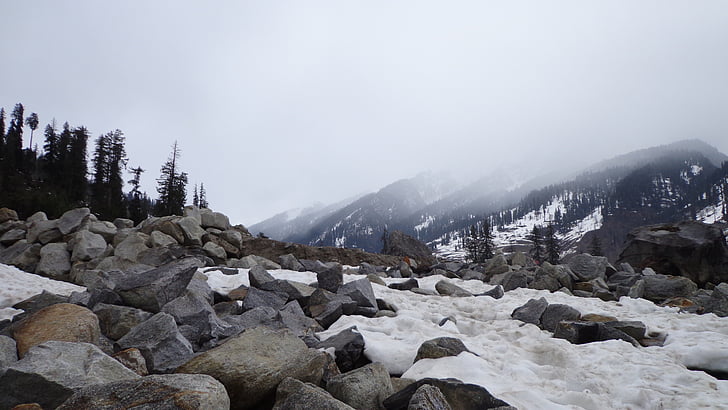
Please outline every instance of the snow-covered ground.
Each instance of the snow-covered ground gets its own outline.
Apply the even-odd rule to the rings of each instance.
[[[728,318],[720,318],[712,314],[698,315],[679,313],[676,308],[663,308],[645,300],[624,298],[617,302],[605,302],[595,298],[579,298],[560,293],[523,289],[507,292],[502,299],[496,300],[486,296],[463,298],[418,295],[411,292],[393,290],[373,283],[375,295],[398,307],[397,317],[367,318],[360,316],[344,316],[319,336],[323,339],[355,325],[365,338],[365,353],[371,360],[381,362],[393,373],[412,378],[433,377],[451,377],[483,386],[496,396],[521,409],[667,409],[728,408],[728,381],[718,380],[703,372],[687,370],[688,366],[728,371]],[[530,299],[544,297],[551,303],[565,303],[577,309],[583,314],[592,313],[614,316],[620,320],[639,320],[646,324],[650,333],[667,335],[664,347],[636,348],[623,341],[610,341],[580,345],[573,345],[531,325],[510,318],[511,311]],[[5,308],[42,290],[66,294],[80,288],[74,285],[53,281],[0,264],[0,309]],[[474,354],[463,353],[456,357],[413,361],[418,347],[426,340],[442,336],[459,337]],[[224,275],[219,270],[205,273],[212,288],[224,293],[248,282],[248,269],[239,269],[238,275]],[[316,281],[315,272],[269,271],[274,277],[308,283]],[[447,279],[473,292],[482,292],[492,288],[482,282]],[[418,279],[422,288],[433,289],[441,275]],[[363,278],[358,275],[345,275],[345,282]],[[454,318],[442,327],[438,325],[444,317]],[[400,282],[404,279],[383,279],[388,283]]]
[[[49,292],[61,295],[69,295],[73,292],[78,291],[85,291],[86,288],[69,283],[50,279],[37,275],[25,272],[14,267],[0,264],[0,320],[9,319],[22,311],[12,308],[13,305],[45,290]]]

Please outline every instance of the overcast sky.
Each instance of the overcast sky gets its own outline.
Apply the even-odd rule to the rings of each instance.
[[[505,166],[523,168],[538,160],[556,165],[584,164],[637,149],[687,138],[700,138],[728,154],[728,2],[720,1],[396,1],[79,1],[6,1],[0,7],[0,104],[9,112],[17,101],[40,115],[41,129],[53,118],[89,128],[94,137],[117,128],[125,132],[130,165],[145,168],[144,188],[156,198],[155,180],[176,139],[182,150],[181,165],[193,184],[204,182],[211,207],[230,216],[232,223],[252,224],[281,211],[318,202],[331,203],[428,170],[453,169],[458,176]]]

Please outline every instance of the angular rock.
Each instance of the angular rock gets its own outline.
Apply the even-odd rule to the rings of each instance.
[[[179,368],[178,373],[207,374],[222,382],[226,388],[231,400],[231,408],[236,409],[252,408],[265,405],[269,406],[273,403],[276,386],[288,376],[305,382],[318,384],[322,377],[325,360],[324,353],[308,348],[302,341],[286,330],[274,331],[259,327],[245,331],[239,335],[231,337],[223,344],[197,356]]]
[[[251,267],[248,273],[249,282],[251,287],[255,287],[260,289],[263,284],[268,282],[272,282],[276,279],[271,275],[260,265],[256,265]]]
[[[429,340],[422,343],[417,352],[414,362],[423,359],[434,359],[451,356],[456,356],[463,352],[470,352],[460,339],[449,337],[441,337]]]
[[[170,249],[166,247],[158,247],[156,248],[151,248],[141,251],[137,256],[137,263],[141,265],[149,266],[148,270],[150,270],[154,267],[158,267],[173,262],[176,258]]]
[[[135,327],[114,344],[114,350],[118,351],[133,348],[139,349],[146,361],[146,366],[150,372],[161,373],[167,373],[173,371],[182,364],[188,361],[193,354],[193,349],[191,344],[180,332],[172,316],[161,311]]]
[[[639,343],[633,338],[615,327],[614,325],[608,326],[603,322],[569,321],[563,321],[558,323],[553,337],[564,339],[574,344],[581,344],[616,339],[627,341],[635,346],[639,346]]]
[[[279,329],[283,328],[283,324],[280,322],[278,313],[275,309],[268,307],[256,307],[239,315],[233,316],[229,316],[222,318],[222,320],[236,327],[237,331],[232,333],[239,333],[244,330],[259,327],[267,327],[271,329]]]
[[[219,237],[236,248],[236,249],[241,250],[243,246],[243,235],[238,231],[233,229],[223,230]]]
[[[575,254],[569,260],[568,265],[572,272],[576,275],[579,280],[588,281],[597,278],[606,278],[606,270],[608,262],[606,257],[598,256],[594,256],[587,254]]]
[[[288,302],[288,295],[271,291],[262,290],[252,287],[248,289],[248,293],[243,301],[243,309],[248,310],[258,307],[270,307],[276,310],[280,309]]]
[[[149,240],[149,236],[140,232],[132,232],[127,235],[125,239],[120,242],[115,248],[114,255],[123,259],[136,262],[140,253],[149,249],[150,248],[146,245]]]
[[[32,347],[48,341],[84,342],[98,345],[100,333],[98,318],[89,309],[79,306],[66,303],[52,305],[42,309],[24,320],[13,332],[13,337],[17,343],[19,357],[22,358]]]
[[[98,303],[93,306],[93,311],[98,318],[101,331],[102,334],[110,339],[115,341],[121,338],[125,335],[132,329],[150,318],[152,314],[142,310],[126,306],[121,306],[103,303]]]
[[[498,253],[492,258],[488,260],[485,266],[485,273],[488,278],[494,275],[504,273],[509,271],[510,267],[505,257],[502,253]]]
[[[324,330],[317,321],[305,315],[298,302],[294,300],[285,305],[279,312],[276,319],[286,328],[293,332],[296,336],[305,340],[308,338],[318,343],[318,339],[314,337],[316,333]]]
[[[184,244],[194,246],[203,246],[202,240],[203,236],[207,233],[201,227],[196,219],[190,216],[179,218],[176,222],[181,229],[184,236]]]
[[[230,401],[223,385],[208,375],[166,374],[164,375],[154,375],[134,380],[120,381],[90,386],[82,389],[77,392],[57,409],[62,410],[97,410],[136,409],[187,409],[191,410],[226,409],[230,408]]]
[[[362,262],[359,266],[359,274],[365,275],[372,274],[378,274],[378,271],[376,267],[366,262]]]
[[[530,323],[539,326],[541,322],[541,318],[547,307],[549,302],[543,297],[539,299],[531,299],[524,305],[515,309],[511,315],[512,318],[526,323]]]
[[[496,285],[496,286],[492,288],[492,289],[481,294],[478,296],[489,296],[495,299],[499,299],[503,297],[504,295],[504,290],[502,286],[500,285]]]
[[[60,239],[63,235],[58,228],[58,220],[54,220],[50,221],[46,219],[39,219],[33,222],[29,222],[29,226],[27,234],[27,239],[29,243],[33,243],[39,241],[42,243],[54,242],[56,240]],[[42,237],[45,241],[41,239]]]
[[[115,353],[112,357],[126,367],[140,376],[146,376],[149,374],[146,365],[146,361],[140,351],[135,348],[129,348]]]
[[[332,377],[327,384],[327,389],[334,397],[351,406],[357,409],[377,409],[381,407],[384,400],[394,393],[389,375],[385,367],[380,363],[372,363],[365,366],[337,376]]]
[[[169,302],[162,308],[162,312],[172,315],[179,326],[186,325],[189,329],[185,335],[190,342],[194,345],[199,346],[211,339],[217,338],[226,334],[226,332],[231,326],[220,320],[216,315],[214,310],[207,300],[195,292],[187,291],[185,294]]]
[[[709,300],[705,305],[705,313],[713,313],[720,317],[724,317],[728,316],[728,283],[723,282],[715,287],[712,292]]]
[[[318,343],[317,348],[325,349],[333,347],[335,349],[336,363],[341,372],[347,372],[363,366],[371,362],[364,356],[365,343],[363,337],[354,326],[345,330]]]
[[[378,275],[374,274],[367,274],[366,278],[371,282],[371,283],[376,284],[383,286],[387,286],[386,282]]]
[[[298,301],[303,305],[307,305],[310,297],[317,288],[298,282],[289,280],[275,279],[275,280],[263,283],[260,287],[261,289],[285,294],[288,296],[288,300],[293,300]]]
[[[579,311],[567,305],[561,304],[551,304],[547,306],[542,315],[540,321],[542,329],[554,332],[559,322],[564,321],[576,321],[580,319],[581,315]]]
[[[7,408],[24,403],[38,403],[44,408],[56,408],[72,395],[75,391],[87,386],[121,380],[137,379],[139,376],[102,352],[98,347],[90,344],[53,341],[48,341],[31,349],[23,359],[9,366],[5,374],[0,376],[0,408]]]
[[[107,246],[106,242],[102,236],[83,229],[75,234],[74,243],[71,261],[75,262],[78,261],[88,261],[100,257],[106,252]]]
[[[152,231],[150,235],[150,242],[153,247],[164,247],[178,244],[177,240],[171,236],[160,231]]]
[[[5,369],[9,366],[13,364],[18,361],[17,350],[17,346],[15,340],[9,337],[0,334],[0,374],[4,373]]]
[[[229,220],[227,216],[223,214],[218,212],[214,212],[205,208],[200,209],[201,221],[200,225],[204,228],[214,228],[219,229],[222,231],[229,230],[231,227]]]
[[[505,402],[495,397],[484,388],[480,386],[472,384],[467,384],[455,379],[444,379],[424,378],[413,383],[396,393],[387,398],[383,403],[385,408],[389,410],[403,410],[407,409],[411,399],[417,390],[424,385],[430,385],[438,388],[453,409],[464,410],[501,409],[502,410],[515,410],[515,408],[510,406]]]
[[[337,294],[347,296],[357,303],[357,308],[354,313],[368,316],[376,314],[378,307],[376,299],[371,283],[365,278],[344,284],[338,289]]]
[[[114,226],[118,229],[133,228],[135,224],[133,220],[125,218],[115,218],[112,222]]]
[[[51,293],[45,290],[40,293],[13,305],[13,308],[24,310],[26,315],[31,315],[49,306],[61,303],[69,303],[69,297]]]
[[[305,271],[305,267],[301,264],[295,256],[291,254],[287,254],[279,257],[278,262],[283,270],[284,269],[301,272],[301,271]]]
[[[241,268],[251,268],[256,265],[261,265],[264,269],[268,269],[273,270],[281,269],[280,265],[266,258],[255,255],[248,255],[235,262],[234,266],[229,264],[228,266],[232,267]]]
[[[18,219],[18,215],[16,211],[5,207],[1,207],[3,208],[0,208],[0,223],[3,223],[7,221],[17,221]]]
[[[636,281],[634,285],[631,286],[627,294],[630,298],[643,298],[645,290],[645,281],[641,279],[637,281]]]
[[[317,271],[317,280],[320,288],[335,293],[343,283],[343,273],[342,266],[338,263],[326,265],[325,269],[320,269]]]
[[[273,410],[310,410],[314,409],[321,410],[353,410],[353,408],[331,396],[328,392],[310,383],[305,383],[293,378],[288,377],[281,382],[276,391],[276,402]]]
[[[70,210],[64,213],[58,221],[58,229],[63,235],[67,235],[73,232],[79,228],[86,217],[88,217],[90,213],[90,208],[78,208],[76,209]]]
[[[473,296],[473,294],[466,290],[445,280],[441,280],[436,283],[435,288],[441,295],[456,297],[466,297]]]
[[[399,290],[410,290],[414,288],[419,288],[419,283],[416,278],[411,278],[403,282],[397,283],[393,283],[388,286],[389,288]]]
[[[114,289],[128,305],[154,313],[159,312],[165,304],[183,294],[201,264],[197,258],[186,258],[140,274],[127,275]]]
[[[448,403],[441,391],[435,386],[425,384],[419,387],[415,392],[409,402],[407,410],[451,410],[452,408]]]
[[[55,279],[67,279],[71,269],[70,254],[65,243],[51,243],[44,246],[40,249],[40,260],[35,273]]]
[[[650,275],[643,277],[644,283],[644,293],[643,297],[654,302],[659,302],[672,297],[688,297],[697,291],[698,287],[693,281],[686,277],[661,275]]]
[[[97,221],[88,223],[88,230],[94,233],[101,235],[108,243],[112,242],[118,230],[118,229],[113,223],[106,221]]]
[[[503,279],[501,284],[506,292],[519,288],[524,288],[528,287],[528,279],[526,273],[523,271],[507,272]]]
[[[26,229],[15,228],[17,229],[12,229],[6,232],[0,236],[0,244],[7,246],[12,244],[22,239],[26,238]]]
[[[227,253],[225,249],[221,246],[210,241],[211,242],[206,242],[202,249],[214,260],[219,261],[224,261],[227,257]]]

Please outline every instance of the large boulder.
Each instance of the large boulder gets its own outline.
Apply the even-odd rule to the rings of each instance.
[[[606,257],[600,256],[594,256],[582,253],[582,254],[571,255],[568,259],[567,265],[576,276],[578,280],[587,281],[598,278],[605,278],[608,261]]]
[[[620,263],[628,263],[632,266],[641,269],[649,267],[661,274],[679,276],[684,276],[703,287],[707,282],[718,283],[728,281],[728,247],[722,230],[717,226],[694,221],[687,221],[674,224],[651,225],[637,228],[629,233],[625,247],[619,258]]]
[[[131,261],[137,261],[139,254],[149,249],[147,245],[149,241],[149,236],[141,232],[131,232],[115,247],[114,255],[123,259]]]
[[[71,269],[70,254],[65,243],[50,243],[40,248],[40,261],[36,269],[36,273],[54,279],[67,279]]]
[[[473,294],[466,290],[448,281],[444,280],[441,280],[436,283],[435,287],[438,293],[442,295],[450,296],[455,297],[466,297],[473,296]]]
[[[229,230],[231,227],[229,220],[227,216],[221,213],[212,211],[206,208],[200,209],[201,223],[202,228],[214,228],[218,229],[222,231]]]
[[[327,389],[334,397],[351,406],[357,409],[378,409],[382,407],[382,402],[394,392],[389,374],[384,366],[380,363],[372,363],[365,366],[331,378],[327,381]]]
[[[310,383],[305,383],[289,377],[280,382],[276,392],[276,403],[272,410],[353,410],[352,407],[334,398],[331,394],[317,386]]]
[[[132,329],[146,320],[150,318],[152,314],[136,308],[103,303],[98,303],[93,307],[93,311],[97,316],[102,334],[110,339],[115,341],[123,337]]]
[[[413,396],[422,385],[430,385],[438,388],[453,409],[464,410],[481,410],[488,409],[515,410],[515,408],[510,406],[505,402],[495,397],[486,389],[480,386],[472,384],[467,384],[455,379],[444,379],[424,378],[413,383],[396,393],[387,398],[384,402],[384,407],[389,410],[406,410]]]
[[[317,347],[323,349],[334,348],[335,360],[340,371],[347,372],[360,367],[370,362],[364,355],[365,342],[363,336],[358,332],[355,326],[347,329],[318,343]]]
[[[697,291],[698,287],[693,281],[686,277],[661,275],[649,275],[643,277],[644,285],[644,289],[643,298],[656,302],[661,302],[667,299],[675,297],[688,297]]]
[[[18,353],[21,359],[30,348],[50,340],[72,342],[84,342],[94,344],[99,344],[100,331],[98,317],[91,311],[84,307],[66,303],[60,303],[46,307],[27,318],[13,331],[13,336],[17,343]]]
[[[127,275],[119,279],[114,289],[128,305],[155,313],[160,311],[165,304],[183,294],[201,263],[197,258],[186,258],[143,273]]]
[[[429,266],[438,263],[432,254],[432,250],[425,244],[418,240],[399,231],[392,231],[387,234],[382,252],[383,254],[413,258],[423,267]]]
[[[223,385],[210,376],[198,374],[193,375],[181,374],[166,374],[164,375],[154,375],[138,379],[118,381],[86,387],[78,391],[60,406],[58,410],[109,410],[135,408],[162,409],[187,409],[191,410],[226,409],[230,408],[230,400]]]
[[[78,208],[76,209],[70,210],[64,213],[58,221],[58,229],[64,236],[75,231],[80,227],[86,217],[90,215],[90,208]]]
[[[357,303],[357,308],[354,313],[366,316],[374,316],[378,310],[378,306],[371,283],[368,279],[364,278],[358,280],[349,282],[343,285],[338,289],[337,294],[348,296]]]
[[[71,261],[88,261],[100,257],[106,252],[107,244],[102,236],[83,229],[75,235],[73,242],[73,249]]]
[[[230,397],[232,409],[242,409],[269,406],[273,403],[276,388],[287,376],[306,382],[318,384],[323,376],[323,367],[326,360],[323,352],[308,348],[305,343],[286,330],[275,331],[261,327],[245,330],[239,335],[232,337],[223,344],[197,356],[177,369],[177,373],[208,374],[224,384]]]
[[[540,326],[542,316],[549,304],[546,299],[542,297],[539,299],[530,299],[527,303],[522,306],[515,308],[511,315],[512,318],[527,323],[536,324],[534,325]]]
[[[97,347],[91,344],[54,341],[48,341],[31,349],[22,360],[10,365],[4,375],[0,375],[0,408],[11,408],[16,405],[26,403],[38,403],[44,408],[57,408],[77,390],[92,385],[117,381],[139,379],[138,375],[104,353]]]
[[[422,343],[418,350],[414,360],[415,362],[422,359],[434,359],[451,356],[456,356],[463,352],[470,352],[461,340],[453,337],[441,337],[429,340]]]
[[[179,326],[186,326],[185,335],[190,342],[198,346],[211,339],[217,338],[225,334],[226,329],[232,327],[219,319],[211,305],[198,292],[188,291],[185,294],[171,301],[164,306],[162,311],[172,315]]]
[[[203,244],[202,238],[207,232],[203,229],[202,229],[198,221],[193,217],[187,216],[189,217],[182,217],[176,221],[177,224],[181,229],[184,236],[184,244],[188,245],[197,246],[202,246]]]
[[[3,208],[0,208],[0,223],[3,223],[7,221],[17,221],[18,219],[18,215],[16,211],[5,207],[1,207]]]
[[[434,386],[425,384],[419,387],[415,392],[408,405],[407,410],[451,410],[452,408],[440,390]]]

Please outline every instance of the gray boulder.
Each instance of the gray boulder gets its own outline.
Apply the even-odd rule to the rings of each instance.
[[[338,289],[337,294],[347,296],[351,298],[357,304],[357,308],[354,313],[372,317],[378,310],[378,306],[371,283],[365,278],[357,280],[347,283],[343,285]]]
[[[6,232],[0,236],[0,244],[7,246],[12,244],[19,240],[26,238],[26,229],[15,228],[17,229],[12,229]]]
[[[92,222],[88,222],[87,229],[91,232],[101,235],[108,243],[112,242],[118,230],[118,229],[112,222],[104,221],[96,221]]]
[[[0,375],[4,372],[7,367],[13,364],[18,361],[17,348],[15,340],[7,336],[0,335]]]
[[[240,250],[242,249],[243,241],[243,235],[238,231],[234,229],[229,229],[224,231],[220,234],[220,238],[230,244],[237,249]]]
[[[398,283],[393,283],[388,286],[389,288],[399,290],[410,290],[414,288],[419,288],[419,282],[414,278],[410,278],[406,280],[406,281]]]
[[[271,275],[260,265],[256,265],[251,267],[248,273],[249,282],[251,287],[259,288],[260,289],[262,285],[268,282],[272,282],[276,279]]]
[[[260,265],[265,269],[276,270],[281,269],[281,266],[274,262],[266,258],[260,256],[254,255],[248,255],[238,260],[232,264],[227,265],[231,267],[242,268],[252,268],[253,266]]]
[[[515,309],[514,310],[511,315],[512,318],[527,323],[538,325],[540,326],[541,318],[547,307],[549,302],[543,297],[539,299],[531,299],[524,305]]]
[[[588,281],[597,278],[605,278],[608,262],[606,257],[598,256],[594,256],[587,254],[577,254],[570,257],[568,265],[571,270],[577,277],[580,281]]]
[[[210,376],[198,374],[193,375],[183,374],[165,374],[148,376],[140,379],[117,381],[89,386],[79,390],[57,409],[62,410],[109,410],[138,408],[155,409],[187,409],[192,410],[229,409],[230,401],[224,386],[219,382]]]
[[[504,295],[504,290],[502,286],[500,285],[496,285],[496,286],[492,288],[492,289],[481,294],[478,296],[489,296],[495,299],[499,299],[503,297]]]
[[[63,235],[58,228],[58,220],[38,219],[32,222],[28,222],[29,225],[27,235],[27,239],[29,243],[39,242],[44,243],[53,242],[63,237]]]
[[[724,317],[728,316],[728,283],[723,282],[715,287],[712,292],[710,298],[706,304],[705,309],[705,313],[713,313],[720,317]]]
[[[436,283],[435,288],[441,295],[456,297],[466,297],[473,296],[473,294],[466,290],[445,280],[441,280]]]
[[[502,280],[501,284],[506,292],[519,288],[524,288],[528,287],[528,277],[524,271],[507,272]]]
[[[619,340],[623,340],[635,346],[639,346],[639,344],[635,339],[624,332],[612,323],[608,325],[604,322],[572,321],[560,321],[556,328],[553,337],[564,339],[574,344],[582,344],[615,339]]]
[[[160,231],[152,231],[150,235],[150,243],[152,247],[165,247],[178,244],[177,240],[171,236]]]
[[[132,329],[148,319],[152,316],[152,314],[136,308],[103,303],[96,303],[93,307],[93,311],[99,319],[99,323],[102,334],[108,338],[115,341],[123,337]]]
[[[160,311],[165,304],[183,294],[201,263],[197,258],[186,258],[143,273],[127,275],[119,279],[114,290],[119,294],[126,304],[155,313]]]
[[[408,386],[387,398],[384,402],[385,408],[389,410],[403,410],[407,409],[412,398],[416,391],[423,385],[430,385],[438,388],[452,408],[460,410],[481,410],[486,409],[515,410],[515,407],[511,407],[505,402],[495,397],[486,389],[480,386],[472,384],[467,384],[455,379],[444,379],[424,378],[408,385]]]
[[[209,302],[196,292],[188,291],[185,294],[169,302],[162,308],[162,312],[168,313],[173,316],[178,326],[188,326],[188,331],[184,333],[187,338],[193,345],[200,346],[209,340],[224,336],[231,326],[227,324],[218,318]]]
[[[222,231],[228,230],[232,227],[227,216],[221,213],[212,211],[206,208],[202,208],[200,211],[201,219],[201,223],[200,223],[203,228],[214,228],[218,229]]]
[[[182,231],[184,238],[184,244],[194,246],[202,246],[203,244],[202,238],[207,232],[203,229],[202,229],[198,221],[195,218],[187,216],[189,217],[183,217],[178,219],[176,223]]]
[[[331,292],[336,292],[343,283],[343,273],[342,266],[337,263],[332,263],[316,271],[317,275],[317,280],[320,288],[327,290]]]
[[[273,405],[275,391],[280,382],[289,377],[316,384],[321,381],[325,360],[325,353],[310,349],[299,339],[287,330],[275,331],[261,327],[257,327],[230,338],[223,344],[199,355],[177,369],[177,373],[207,374],[222,382],[226,388],[231,400],[231,408],[236,409],[254,408]]]
[[[316,347],[322,349],[335,348],[335,360],[337,366],[341,372],[347,372],[363,366],[370,362],[364,355],[365,342],[362,335],[358,332],[355,326],[344,330],[337,334],[319,342]]]
[[[161,311],[135,327],[114,344],[114,350],[118,351],[133,348],[139,349],[146,361],[146,365],[150,372],[165,373],[173,371],[179,366],[187,361],[193,354],[193,349],[191,344],[180,332],[175,322],[174,317]]]
[[[27,272],[34,272],[40,259],[40,254],[41,244],[31,244],[24,240],[19,240],[9,247],[5,249],[0,249],[0,263],[2,263],[15,266]]]
[[[414,362],[423,359],[434,359],[451,356],[456,356],[463,352],[470,352],[460,339],[449,337],[441,337],[429,340],[422,343],[417,352]]]
[[[278,262],[283,270],[284,269],[295,271],[305,271],[305,267],[301,264],[295,256],[291,254],[288,254],[279,256]]]
[[[545,309],[540,320],[542,329],[554,332],[559,322],[566,320],[567,321],[577,321],[581,316],[579,311],[567,305],[559,304],[550,304]]]
[[[76,233],[73,243],[74,243],[71,261],[88,261],[100,257],[106,252],[107,246],[106,242],[102,236],[86,230],[83,230]]]
[[[380,363],[372,363],[365,366],[331,378],[328,380],[327,389],[334,397],[351,406],[357,409],[376,409],[381,408],[382,402],[394,392],[389,374],[384,366]]]
[[[78,208],[76,209],[70,210],[64,213],[58,221],[58,229],[63,235],[67,235],[75,231],[80,227],[86,217],[87,218],[90,214],[90,208]]]
[[[44,246],[40,249],[40,260],[35,272],[38,274],[49,277],[53,279],[68,279],[69,274],[71,269],[70,254],[65,243],[51,243]]]
[[[217,261],[225,261],[227,257],[227,253],[225,249],[221,246],[210,241],[205,243],[202,249],[206,252],[206,254],[212,258]]]
[[[336,399],[326,391],[317,386],[310,383],[305,383],[290,377],[286,377],[278,386],[276,393],[276,401],[273,410],[353,410],[352,407]]]
[[[137,261],[140,253],[149,249],[147,243],[149,240],[149,236],[140,232],[131,232],[114,248],[114,255],[123,259],[131,261]]]
[[[307,305],[310,297],[316,289],[316,288],[299,282],[288,280],[275,279],[275,280],[263,283],[260,287],[261,289],[285,294],[288,296],[288,300],[293,300],[298,301],[303,305]]]
[[[310,296],[308,310],[311,316],[320,323],[322,327],[327,328],[337,320],[344,314],[353,314],[357,307],[357,303],[347,296],[343,295],[335,294],[319,288]]]
[[[104,353],[93,344],[49,341],[30,349],[23,359],[9,366],[6,371],[0,378],[0,408],[10,408],[16,405],[26,403],[37,403],[45,408],[57,408],[76,391],[87,386],[115,381],[139,379],[138,375]]]
[[[133,220],[125,218],[115,218],[112,222],[114,226],[118,229],[131,228],[133,228],[135,224]]]
[[[307,340],[311,340],[318,344],[318,341],[314,333],[324,330],[317,321],[305,315],[305,314],[300,305],[297,301],[293,300],[280,309],[276,318],[281,324],[283,328],[287,328],[297,336],[305,341]]]
[[[452,408],[448,403],[441,391],[437,387],[426,384],[419,387],[412,396],[408,405],[407,410],[451,410]]]
[[[372,274],[377,275],[378,271],[376,267],[366,262],[362,262],[359,266],[359,274],[366,275]]]
[[[673,297],[688,297],[697,291],[698,287],[693,281],[686,277],[661,275],[650,275],[643,277],[644,283],[644,292],[643,297],[654,302],[660,302]]]
[[[276,310],[280,309],[288,302],[288,295],[278,292],[261,290],[257,288],[252,287],[248,289],[248,293],[243,301],[243,309],[248,310],[258,307],[270,307]]]

